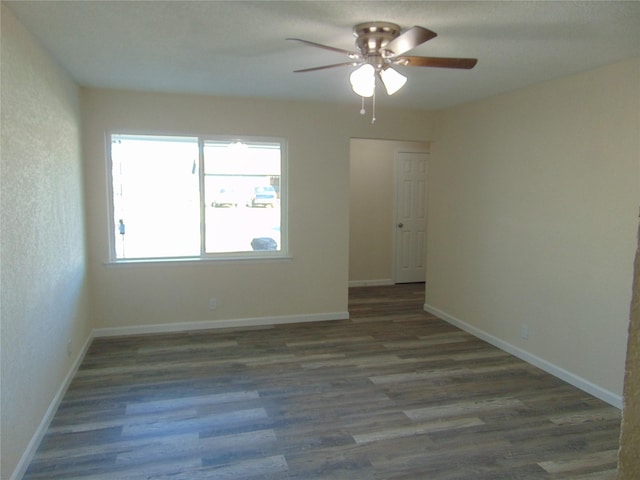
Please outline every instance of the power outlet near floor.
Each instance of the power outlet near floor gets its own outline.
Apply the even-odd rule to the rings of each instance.
[[[521,328],[521,338],[525,340],[528,340],[529,336],[529,329],[528,325],[524,325],[524,323]]]
[[[215,298],[210,298],[208,302],[209,311],[210,310],[216,310],[217,306],[217,299]]]
[[[69,339],[67,343],[67,357],[71,357],[73,351],[72,348],[72,341]]]

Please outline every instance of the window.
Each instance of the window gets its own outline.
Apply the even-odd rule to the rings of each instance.
[[[286,195],[283,178],[285,147],[283,139],[213,138],[113,134],[111,138],[110,160],[112,183],[112,258],[116,260],[135,259],[213,258],[281,256],[286,253],[285,217]]]

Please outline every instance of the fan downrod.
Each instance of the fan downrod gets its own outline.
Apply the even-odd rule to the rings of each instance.
[[[399,25],[393,23],[376,21],[377,22],[367,22],[358,24],[353,27],[353,33],[356,38],[356,44],[360,51],[365,57],[371,55],[379,55],[379,52],[392,40],[398,37],[401,33],[401,29]]]

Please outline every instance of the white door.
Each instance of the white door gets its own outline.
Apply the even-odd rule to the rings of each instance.
[[[425,282],[427,205],[426,200],[427,165],[428,153],[412,153],[398,152],[396,158],[397,177],[396,192],[395,253],[395,283]]]

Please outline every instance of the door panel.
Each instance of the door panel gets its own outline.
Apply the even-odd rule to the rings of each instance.
[[[428,153],[411,153],[399,152],[397,156],[396,215],[396,222],[395,283],[425,282],[426,231],[426,211],[427,165]]]

